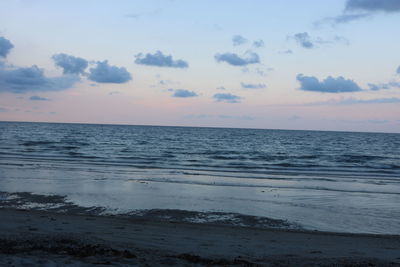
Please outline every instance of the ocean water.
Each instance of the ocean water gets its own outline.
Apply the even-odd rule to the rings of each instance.
[[[285,220],[307,229],[327,231],[391,234],[400,234],[400,134],[306,131],[144,126],[69,124],[0,122],[0,190],[5,200],[7,193],[28,192],[37,194],[66,196],[67,200],[82,207],[102,207],[109,213],[124,213],[155,209],[160,210],[169,209],[190,211],[236,213]]]

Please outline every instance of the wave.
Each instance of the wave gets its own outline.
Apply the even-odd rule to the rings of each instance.
[[[53,163],[62,164],[70,164],[71,166],[91,166],[139,169],[156,169],[175,170],[198,171],[205,171],[217,173],[245,173],[244,177],[250,175],[256,174],[263,175],[286,175],[290,176],[307,175],[312,176],[339,177],[385,177],[400,178],[399,168],[389,168],[386,166],[380,166],[384,168],[360,167],[339,167],[335,166],[331,167],[309,165],[299,166],[295,164],[290,165],[282,164],[257,166],[257,165],[244,163],[238,164],[233,163],[227,164],[207,164],[206,162],[198,161],[193,162],[167,161],[160,158],[154,157],[149,160],[145,157],[135,157],[135,160],[123,159],[116,160],[110,159],[108,160],[94,156],[90,156],[80,153],[71,152],[70,155],[32,154],[28,156],[24,154],[14,153],[1,153],[0,160],[5,161],[11,161],[14,163],[29,164],[33,162],[39,162],[50,165]]]

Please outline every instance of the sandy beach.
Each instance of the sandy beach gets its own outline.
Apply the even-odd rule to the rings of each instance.
[[[264,229],[245,227],[160,221],[147,218],[143,219],[112,216],[96,216],[65,214],[22,210],[0,209],[0,266],[7,266],[128,266],[281,266],[400,266],[400,236],[327,233],[311,231]]]

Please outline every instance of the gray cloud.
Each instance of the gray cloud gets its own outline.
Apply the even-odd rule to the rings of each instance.
[[[249,67],[245,67],[240,70],[244,73],[258,74],[257,75],[265,77],[268,74],[266,73],[274,70],[274,69],[270,67],[260,68],[259,67],[251,69]]]
[[[345,14],[334,17],[328,17],[314,23],[317,26],[324,24],[331,24],[332,26],[338,24],[342,24],[347,23],[358,20],[370,17],[372,15],[367,13],[363,13],[361,14]]]
[[[287,119],[290,121],[297,121],[302,119],[302,117],[295,115],[291,116]]]
[[[33,91],[59,91],[71,88],[74,84],[80,80],[78,76],[74,75],[65,75],[58,77],[45,77],[44,70],[34,65],[31,67],[17,67],[5,65],[0,62],[0,92],[8,92],[21,93]]]
[[[341,43],[347,45],[349,45],[350,42],[345,37],[339,36],[335,36],[331,39],[323,39],[319,37],[314,40],[314,43],[317,43],[323,45],[330,44]]]
[[[400,1],[396,0],[347,0],[345,8],[345,13],[334,17],[328,17],[314,23],[316,27],[323,24],[331,24],[331,26],[338,24],[348,23],[354,21],[371,17],[373,13],[382,11],[383,12],[392,13],[400,11]],[[353,11],[360,11],[364,13],[350,13]]]
[[[186,115],[182,118],[189,119],[210,119],[214,117],[214,115],[206,114],[188,114],[190,115]]]
[[[304,76],[303,74],[299,74],[295,77],[300,83],[300,90],[309,91],[328,93],[333,93],[352,92],[363,91],[354,81],[346,79],[341,76],[334,78],[329,76],[321,82],[315,77],[311,76]]]
[[[397,82],[393,81],[391,82],[378,84],[374,84],[370,83],[368,84],[369,88],[369,90],[376,91],[383,89],[400,88],[400,82]]]
[[[33,101],[49,101],[49,99],[44,97],[37,96],[35,95],[36,96],[31,96],[29,99]]]
[[[389,120],[367,120],[367,122],[377,124],[388,123],[391,121]]]
[[[244,56],[240,56],[234,53],[232,53],[226,52],[228,53],[219,54],[219,53],[215,55],[214,59],[218,62],[225,62],[231,65],[236,66],[247,66],[245,65],[260,63],[259,55],[257,53],[251,52],[247,52]]]
[[[242,98],[238,96],[228,93],[218,93],[213,96],[213,97],[216,101],[220,102],[233,103],[239,103]]]
[[[0,107],[0,112],[8,112],[8,109]]]
[[[259,48],[264,47],[264,45],[265,45],[263,40],[259,39],[261,40],[254,41],[253,44],[254,47]]]
[[[400,74],[400,66],[398,67],[396,72],[398,73],[396,74]]]
[[[234,46],[238,46],[246,43],[247,41],[247,39],[242,36],[238,35],[236,35],[232,37],[232,41]]]
[[[367,99],[358,99],[354,98],[349,98],[333,99],[326,101],[321,101],[304,104],[300,104],[300,106],[312,106],[333,105],[344,105],[363,104],[385,104],[400,103],[400,98],[393,97],[389,98],[385,98]]]
[[[171,55],[165,55],[160,51],[158,51],[153,54],[148,53],[145,55],[141,53],[137,54],[135,57],[135,63],[138,64],[145,65],[162,67],[181,68],[188,68],[189,64],[185,61],[180,59],[176,60],[175,61]]]
[[[334,24],[347,23],[356,20],[362,19],[370,16],[370,14],[346,14],[335,17],[332,17],[332,22],[336,23]]]
[[[255,120],[256,118],[252,116],[242,115],[244,116],[240,116],[224,115],[220,115],[217,117],[221,119],[236,120],[244,120],[246,121],[251,120]]]
[[[315,48],[315,44],[325,45],[326,44],[343,43],[347,45],[349,44],[349,41],[345,38],[341,36],[335,36],[330,39],[323,39],[319,37],[311,39],[310,35],[306,32],[302,32],[304,33],[298,33],[292,36],[291,38],[293,38],[298,44],[304,48],[309,49]]]
[[[381,11],[391,13],[400,11],[400,1],[398,0],[347,0],[345,10],[362,10],[372,12]]]
[[[85,69],[88,67],[88,61],[82,58],[78,57],[71,56],[63,53],[59,53],[52,56],[52,58],[54,61],[56,66],[60,67],[63,69],[63,73],[66,74],[83,74]]]
[[[159,84],[163,85],[167,85],[173,83],[169,80],[161,80],[160,79]]]
[[[249,120],[253,120],[257,119],[256,117],[245,115],[239,116],[225,115],[221,115],[201,114],[190,114],[183,117],[186,119],[216,119],[239,120],[243,120],[247,121]]]
[[[194,97],[198,96],[198,94],[192,91],[187,90],[183,89],[177,89],[172,91],[174,91],[173,97],[184,98]]]
[[[131,74],[123,67],[111,66],[109,65],[107,60],[103,61],[99,61],[95,63],[98,65],[94,68],[90,68],[89,73],[88,79],[99,83],[125,83],[131,80],[132,78]]]
[[[0,37],[0,57],[1,57],[5,58],[8,54],[10,51],[14,46],[10,41],[5,38],[1,36]]]
[[[218,90],[225,90],[225,87],[221,86],[216,88]]]
[[[309,34],[306,32],[302,32],[304,33],[298,33],[293,36],[295,40],[296,40],[298,44],[305,48],[310,49],[314,47],[314,44],[311,42]]]
[[[283,54],[293,54],[293,51],[289,49],[287,50],[281,51],[278,53]]]
[[[264,84],[250,84],[244,83],[242,82],[241,84],[242,88],[249,89],[261,89],[266,88],[266,85]]]
[[[340,104],[348,105],[351,104],[376,104],[395,103],[400,103],[400,98],[397,98],[393,97],[391,98],[386,98],[370,99],[366,100],[350,98],[348,99],[344,99],[337,102],[335,103]]]
[[[108,95],[118,95],[122,93],[118,91],[112,91],[111,93],[110,91]]]

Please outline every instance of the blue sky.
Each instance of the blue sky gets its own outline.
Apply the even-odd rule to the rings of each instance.
[[[0,120],[167,125],[328,130],[400,132],[400,56],[398,52],[400,16],[400,1],[396,0],[317,0],[246,1],[95,1],[5,0],[0,2]]]

